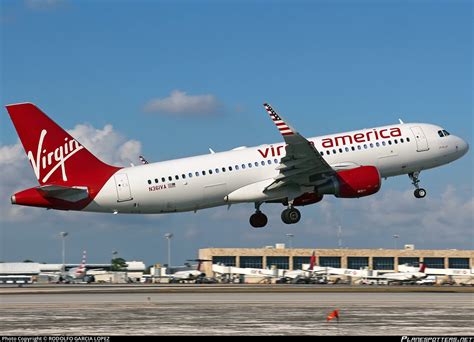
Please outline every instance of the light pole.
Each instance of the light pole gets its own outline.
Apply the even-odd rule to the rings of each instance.
[[[63,274],[65,271],[65,239],[68,235],[68,232],[60,232],[60,236],[62,237],[62,268],[61,270]]]
[[[171,239],[173,236],[173,234],[171,233],[167,233],[163,236],[168,240],[168,270],[171,266]]]
[[[394,241],[394,247],[396,251],[398,247],[397,244],[397,240],[399,237],[399,235],[395,234],[393,235]]]
[[[292,249],[292,239],[294,236],[295,235],[291,233],[287,233],[286,236],[288,237],[289,243],[289,249]]]

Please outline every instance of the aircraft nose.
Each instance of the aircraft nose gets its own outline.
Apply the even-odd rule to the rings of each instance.
[[[460,153],[460,157],[464,155],[468,152],[469,148],[469,144],[464,140],[462,138],[458,138],[458,140],[456,143],[456,150]]]

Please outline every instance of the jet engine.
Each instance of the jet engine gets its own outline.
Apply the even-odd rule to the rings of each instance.
[[[352,169],[338,171],[335,177],[334,177],[322,185],[317,187],[317,192],[319,195],[328,194],[333,194],[337,197],[342,198],[355,198],[367,196],[374,194],[379,191],[381,184],[381,178],[377,168],[373,166],[362,166]]]

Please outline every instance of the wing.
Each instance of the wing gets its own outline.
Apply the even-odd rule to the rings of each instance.
[[[72,202],[77,202],[88,197],[88,191],[87,187],[71,187],[56,185],[43,185],[45,186],[40,186],[36,188],[44,197],[49,198],[53,198],[67,201]]]
[[[269,104],[265,103],[264,106],[266,110],[282,135],[286,144],[286,156],[282,158],[280,164],[277,168],[279,175],[275,177],[275,181],[266,188],[266,190],[272,190],[286,185],[295,184],[301,186],[316,186],[326,181],[326,179],[335,175],[335,170],[328,164],[317,150],[312,142],[309,141],[301,135],[281,118]]]

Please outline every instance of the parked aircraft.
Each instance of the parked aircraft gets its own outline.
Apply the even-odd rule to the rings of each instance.
[[[83,254],[81,264],[77,267],[72,268],[70,269],[66,272],[61,275],[63,279],[63,281],[68,282],[73,282],[82,281],[85,279],[87,270],[86,267],[86,251],[83,251]]]
[[[426,278],[427,274],[425,272],[426,266],[424,263],[420,263],[419,269],[414,271],[400,272],[389,272],[374,276],[368,275],[363,278],[370,280],[383,280],[389,283],[394,283],[392,282],[400,283],[404,283],[408,282],[410,283],[414,283],[419,280]]]
[[[194,261],[198,262],[198,263],[195,269],[189,269],[175,272],[164,276],[170,278],[170,283],[176,283],[190,281],[200,282],[200,279],[203,279],[207,276],[203,273],[202,268],[202,262],[209,262],[213,260],[199,259],[191,259],[190,261]]]
[[[405,123],[317,137],[306,139],[277,114],[269,104],[263,105],[284,139],[284,143],[239,148],[229,151],[129,167],[119,167],[108,165],[102,162],[34,105],[29,103],[7,105],[7,109],[40,185],[16,193],[10,198],[13,204],[63,210],[71,210],[114,213],[168,213],[198,210],[217,206],[248,202],[255,204],[255,212],[250,218],[250,224],[254,227],[264,227],[267,223],[267,217],[261,210],[262,203],[281,203],[287,208],[280,215],[285,224],[296,224],[302,216],[296,207],[317,203],[322,200],[324,195],[334,195],[340,198],[357,198],[371,195],[379,191],[382,178],[408,174],[415,188],[414,194],[416,198],[426,197],[426,190],[419,187],[419,176],[421,171],[447,164],[463,156],[470,149],[467,143],[438,126],[424,123]]]

